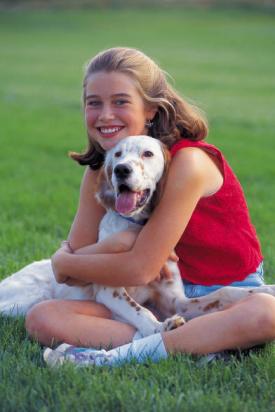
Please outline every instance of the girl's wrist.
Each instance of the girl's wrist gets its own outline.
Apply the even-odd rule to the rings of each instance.
[[[74,252],[70,245],[69,241],[67,240],[63,240],[61,243],[61,248],[67,249],[68,252],[73,254]]]

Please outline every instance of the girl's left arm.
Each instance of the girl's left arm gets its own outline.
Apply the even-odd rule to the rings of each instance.
[[[137,238],[132,249],[127,252],[123,253],[84,255],[70,254],[66,260],[68,266],[62,268],[63,272],[59,278],[76,277],[84,282],[88,283],[92,273],[93,282],[114,286],[134,286],[147,284],[156,278],[168,257],[180,238],[186,227],[199,199],[210,190],[209,181],[208,164],[204,158],[208,158],[208,162],[211,162],[206,154],[202,154],[200,150],[189,148],[178,152],[171,163],[163,196],[159,204]],[[58,268],[58,254],[55,258],[55,267]]]

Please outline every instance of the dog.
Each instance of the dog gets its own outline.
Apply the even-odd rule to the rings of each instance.
[[[239,300],[254,293],[267,293],[275,296],[275,285],[267,285],[254,288],[246,287],[240,288],[227,286],[200,298],[189,299],[185,296],[180,274],[177,264],[169,259],[168,264],[173,278],[153,282],[145,286],[123,288],[102,286],[93,284],[82,287],[72,286],[57,283],[54,276],[50,260],[46,259],[38,262],[34,262],[0,282],[0,312],[7,315],[23,315],[36,303],[49,299],[71,299],[94,300],[107,306],[113,314],[114,319],[118,319],[131,324],[144,336],[154,333],[175,328],[183,325],[185,321],[201,315],[225,309]],[[96,196],[99,202],[105,207],[106,211],[99,228],[99,241],[116,232],[127,230],[141,230],[161,197],[169,161],[169,153],[165,146],[157,140],[146,136],[131,136],[123,140],[107,153],[105,161],[100,174]],[[150,310],[143,306],[146,303],[152,304],[162,315],[163,321],[159,321]]]

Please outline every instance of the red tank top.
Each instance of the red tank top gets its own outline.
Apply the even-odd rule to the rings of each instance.
[[[219,284],[224,285],[243,280],[249,274],[255,272],[263,258],[255,229],[251,223],[248,210],[243,191],[239,182],[221,152],[214,146],[201,141],[197,142],[184,139],[174,144],[171,150],[172,158],[180,150],[190,146],[200,148],[216,156],[220,163],[224,179],[222,187],[213,195],[200,199],[181,238],[176,247],[176,252],[179,258],[179,266],[182,278],[196,284],[209,285]]]

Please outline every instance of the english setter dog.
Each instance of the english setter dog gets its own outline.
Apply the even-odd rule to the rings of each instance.
[[[49,299],[90,299],[103,304],[110,309],[113,314],[114,319],[119,319],[131,324],[144,336],[165,330],[170,330],[183,324],[185,319],[189,319],[208,313],[224,309],[239,300],[253,293],[267,293],[275,296],[275,285],[269,285],[254,288],[246,287],[241,288],[228,286],[210,294],[199,298],[186,298],[177,264],[169,259],[168,264],[173,275],[171,280],[163,279],[145,286],[122,288],[124,287],[110,287],[93,284],[82,287],[72,286],[57,283],[52,270],[51,261],[47,259],[38,262],[34,262],[12,275],[3,280],[0,284],[0,312],[7,315],[23,315],[36,303]],[[131,136],[123,140],[107,153],[104,165],[101,172],[96,196],[99,202],[106,208],[106,212],[100,224],[99,233],[99,241],[104,239],[113,233],[130,229],[140,230],[160,198],[167,168],[169,161],[169,152],[158,140],[145,136]],[[163,316],[164,321],[159,321],[152,312],[143,306],[146,303],[152,304]]]

